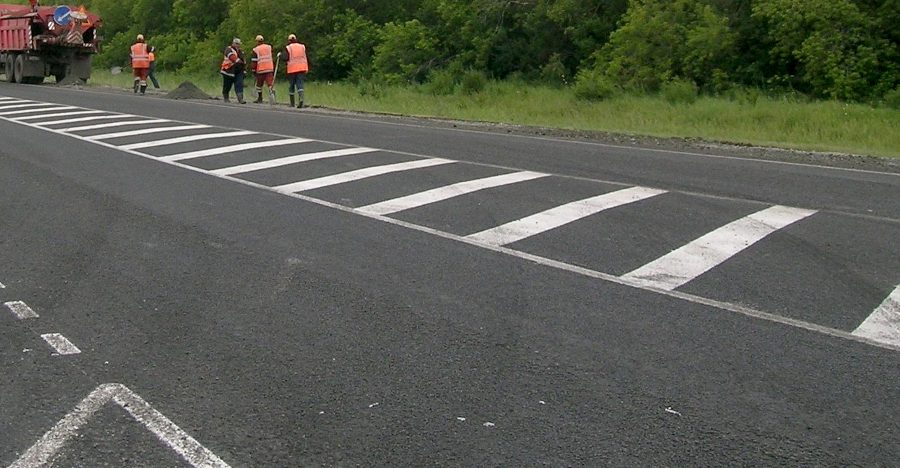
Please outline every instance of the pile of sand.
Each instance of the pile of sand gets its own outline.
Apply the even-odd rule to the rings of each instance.
[[[189,81],[185,81],[176,88],[164,96],[165,98],[174,99],[195,99],[200,100],[207,99],[211,99],[211,97]]]
[[[71,75],[65,77],[56,84],[62,86],[84,86],[86,83],[78,77]]]

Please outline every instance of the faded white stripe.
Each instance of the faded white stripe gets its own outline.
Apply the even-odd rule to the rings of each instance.
[[[690,281],[718,265],[762,239],[780,229],[814,214],[817,211],[779,206],[774,206],[730,223],[701,237],[662,257],[622,276],[622,278],[650,287],[666,290],[672,290]]]
[[[570,223],[605,210],[632,203],[666,193],[664,190],[660,190],[642,187],[633,187],[574,202],[563,205],[499,226],[477,233],[466,236],[466,239],[487,244],[500,246],[518,241]]]
[[[41,107],[35,107],[35,105],[26,105],[10,106],[1,110],[0,116],[6,116],[40,112],[52,112],[65,110],[78,109],[74,106],[67,106],[47,107],[52,104],[40,104]],[[30,107],[31,108],[8,111],[5,109],[10,108],[21,108]]]
[[[119,146],[124,149],[132,150],[178,144],[182,143],[214,139],[223,139],[257,134],[256,132],[250,131],[227,131],[229,132],[189,135],[189,136],[158,140]]]
[[[105,113],[105,111],[93,110],[84,110],[86,111],[81,111],[60,113],[43,115],[32,116],[18,117],[10,120],[21,121],[26,121],[46,118],[61,117],[66,117],[78,115],[96,114]],[[39,122],[35,125],[45,125],[57,122]]]
[[[29,101],[20,101],[13,103],[4,103],[0,104],[0,110],[15,109],[19,108],[38,107],[43,107],[52,106],[56,104],[49,103]]]
[[[3,304],[19,319],[26,319],[39,318],[38,314],[31,309],[28,305],[21,301],[10,301]]]
[[[305,143],[313,140],[298,138],[294,139],[276,140],[235,145],[231,145],[215,148],[161,157],[158,159],[168,162],[172,162],[196,158],[256,149],[294,144]]]
[[[58,129],[50,129],[61,132],[69,132],[84,131],[125,126],[141,125],[172,122],[164,119],[152,119],[148,120],[125,121],[74,127]],[[73,119],[58,121],[47,124],[41,124],[42,126],[68,123],[72,123],[104,119],[125,118],[134,118],[137,116],[125,115],[112,115],[108,116],[102,116]]]
[[[852,334],[858,336],[894,346],[900,346],[900,286],[898,286],[883,302]]]
[[[545,174],[525,171],[515,173],[506,174],[462,182],[418,193],[357,208],[357,210],[367,213],[381,215],[385,215],[445,200],[473,192],[549,176]]]
[[[60,355],[70,355],[79,354],[82,352],[77,347],[61,334],[57,333],[41,334],[41,337]]]
[[[277,167],[316,160],[377,151],[376,149],[359,147],[303,154],[254,163],[217,169],[209,172],[218,175],[232,175]]]
[[[115,138],[135,136],[176,131],[209,128],[207,125],[195,124],[197,125],[184,125],[168,127],[161,127],[146,129],[127,131],[120,132],[86,136],[85,138],[92,140],[101,140]]]
[[[284,185],[273,188],[282,192],[300,192],[328,186],[340,184],[371,177],[392,173],[446,164],[454,163],[455,161],[437,158],[432,158],[408,162],[372,167],[338,174]]]

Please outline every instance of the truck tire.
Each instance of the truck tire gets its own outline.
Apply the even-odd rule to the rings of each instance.
[[[14,71],[15,55],[10,53],[6,56],[5,69],[6,81],[10,83],[16,83]]]
[[[22,54],[16,56],[14,63],[13,72],[14,78],[14,82],[21,83],[26,83],[23,81],[24,67],[24,62],[25,58]]]

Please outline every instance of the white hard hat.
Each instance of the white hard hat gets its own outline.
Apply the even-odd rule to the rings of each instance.
[[[138,40],[136,41],[144,41],[144,35],[142,34],[138,34],[136,39]]]
[[[289,34],[288,39],[289,40],[295,40],[297,39],[295,35],[296,34]]]
[[[233,44],[237,44],[240,45],[242,43],[240,38],[234,38],[232,42]]]
[[[261,42],[264,41],[264,37],[261,35],[257,35],[255,39],[257,42]]]

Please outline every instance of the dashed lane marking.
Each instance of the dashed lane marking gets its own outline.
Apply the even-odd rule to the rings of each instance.
[[[55,350],[58,355],[72,355],[81,353],[80,349],[64,336],[58,333],[49,333],[40,335],[42,339]]]
[[[690,281],[742,251],[771,234],[787,226],[816,213],[816,211],[779,206],[774,206],[735,221],[715,230],[676,250],[623,276],[623,278],[634,282],[661,289],[672,290]]]
[[[853,331],[854,335],[891,345],[900,347],[900,286],[897,286],[889,296],[884,301],[857,329]]]
[[[86,425],[94,414],[107,404],[111,402],[119,406],[152,433],[163,443],[179,455],[192,466],[198,468],[231,468],[226,463],[154,408],[139,396],[122,384],[112,383],[99,386],[83,400],[67,415],[55,425],[8,468],[37,468],[51,466],[62,448],[80,432]]]
[[[19,319],[32,319],[37,318],[40,316],[31,309],[28,305],[21,301],[10,301],[3,304]]]
[[[636,202],[665,193],[666,191],[642,187],[633,187],[590,198],[569,203],[499,226],[466,236],[469,240],[492,245],[506,245],[570,223],[605,210]]]

